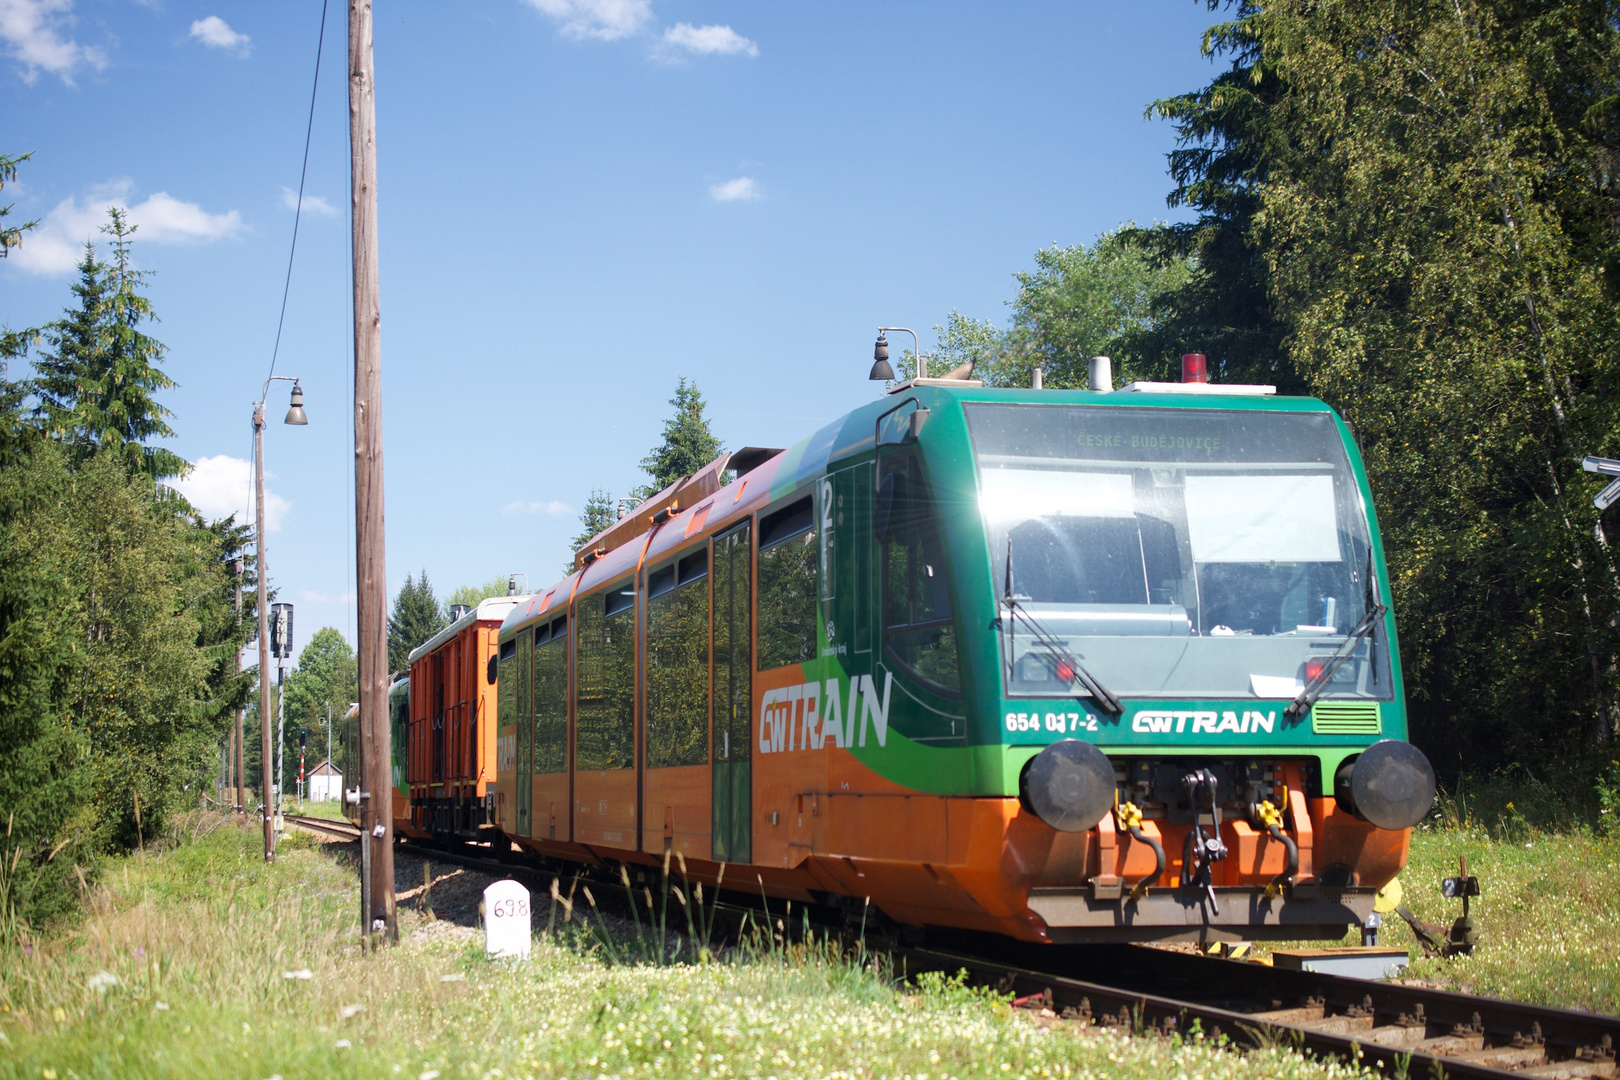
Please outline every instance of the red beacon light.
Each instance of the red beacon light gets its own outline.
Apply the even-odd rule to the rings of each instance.
[[[1306,661],[1305,668],[1305,675],[1307,683],[1314,681],[1320,676],[1325,667],[1328,662],[1326,658],[1311,658]]]
[[[1274,385],[1222,383],[1210,383],[1207,357],[1204,353],[1190,352],[1181,355],[1181,377],[1179,382],[1134,381],[1123,388],[1125,392],[1211,396],[1269,396],[1277,393]]]

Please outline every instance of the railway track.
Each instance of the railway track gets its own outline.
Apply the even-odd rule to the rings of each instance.
[[[287,823],[317,833],[349,839],[359,839],[359,829],[351,823],[332,819],[297,815],[283,815],[283,820]]]
[[[1209,1038],[1223,1034],[1240,1045],[1278,1044],[1358,1062],[1388,1075],[1567,1080],[1616,1076],[1614,1046],[1620,1039],[1620,1018],[1511,1002],[1433,989],[1298,971],[1131,946],[1065,951],[1040,957],[1031,949],[1001,945],[993,958],[983,953],[902,947],[896,960],[909,975],[931,970],[968,973],[969,979],[1015,994],[1015,1002],[1079,1023],[1186,1034],[1194,1024]],[[1106,983],[1078,977],[1093,971]]]
[[[1209,1038],[1224,1036],[1243,1046],[1279,1045],[1354,1061],[1390,1076],[1562,1080],[1615,1077],[1620,1018],[1512,1002],[1434,989],[1297,971],[1131,945],[1058,948],[955,935],[946,947],[896,946],[895,970],[910,976],[928,971],[965,972],[970,981],[1013,994],[1017,1006],[1050,1010],[1057,1021],[1174,1034],[1199,1030]],[[422,856],[498,875],[530,878],[544,890],[554,875],[545,868],[506,861],[482,850],[422,847]],[[359,830],[345,822],[288,815],[288,823],[328,835],[357,839]],[[722,905],[739,920],[758,906]]]

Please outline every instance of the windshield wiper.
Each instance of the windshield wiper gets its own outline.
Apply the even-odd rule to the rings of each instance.
[[[1387,608],[1383,603],[1374,603],[1366,615],[1349,633],[1343,644],[1324,664],[1318,674],[1305,685],[1297,697],[1284,711],[1286,718],[1298,717],[1318,699],[1333,675],[1351,655],[1362,639],[1370,634],[1378,624]]]
[[[1106,712],[1121,716],[1123,709],[1121,702],[1068,650],[1063,641],[1054,635],[1030,613],[1023,609],[1013,594],[1013,574],[1012,539],[1008,537],[1007,562],[1003,602],[1012,620],[1021,621],[1040,645],[1061,665],[1067,666],[1070,673],[1068,680],[1071,687],[1077,685]],[[1014,666],[1017,661],[1014,636],[1009,641],[1009,663]]]

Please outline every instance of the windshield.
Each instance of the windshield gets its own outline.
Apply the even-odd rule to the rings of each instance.
[[[1336,427],[1327,413],[1117,407],[971,404],[966,407],[978,468],[980,509],[988,531],[998,598],[1010,588],[1012,598],[1116,694],[1292,699],[1375,603],[1365,514]],[[1002,614],[1009,693],[1051,695],[1068,691],[1056,672],[1063,664]],[[1391,682],[1380,633],[1361,641],[1328,683],[1324,697],[1390,697]]]

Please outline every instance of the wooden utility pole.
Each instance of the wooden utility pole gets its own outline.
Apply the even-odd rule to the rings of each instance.
[[[233,801],[239,812],[246,813],[247,799],[244,763],[244,710],[239,709],[237,713],[232,750],[235,782],[233,790]],[[240,627],[242,602],[242,577],[245,572],[245,558],[239,555],[233,560],[234,592],[234,606],[237,622]],[[235,659],[235,669],[239,674],[241,666],[241,650],[239,646]]]
[[[356,537],[358,670],[360,707],[361,774],[356,783],[362,793],[361,815],[366,875],[362,885],[362,912],[370,922],[363,928],[369,942],[377,931],[385,931],[390,942],[397,940],[392,839],[392,747],[388,717],[387,597],[384,540],[384,485],[381,398],[374,86],[372,47],[372,6],[369,0],[350,0],[348,25],[353,279]]]
[[[266,862],[274,862],[275,854],[274,806],[270,791],[272,752],[272,726],[270,697],[267,583],[267,564],[265,556],[264,472],[263,461],[264,403],[261,394],[261,400],[255,404],[253,416],[255,467],[255,526],[257,597],[259,699],[261,728],[261,791],[263,811],[264,857]]]

